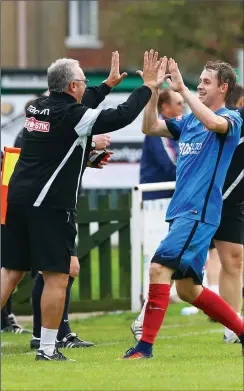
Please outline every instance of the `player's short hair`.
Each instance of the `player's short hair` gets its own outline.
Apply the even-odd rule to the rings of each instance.
[[[238,102],[242,96],[243,98],[244,96],[244,89],[241,85],[237,84],[236,84],[234,88],[228,98],[226,102],[226,105],[229,106],[237,106]]]
[[[234,88],[236,84],[236,74],[233,67],[229,64],[220,60],[216,60],[218,61],[208,61],[205,66],[204,69],[209,70],[213,70],[217,71],[217,75],[218,83],[219,86],[227,82],[228,86],[227,92],[225,97],[225,101],[227,100]]]
[[[79,65],[79,61],[73,59],[63,58],[57,60],[51,64],[47,71],[48,85],[49,91],[62,92],[66,91],[68,87],[70,82],[76,78],[75,74],[75,70]]]
[[[168,88],[161,88],[160,91],[157,104],[157,108],[159,113],[161,112],[161,108],[163,103],[168,103],[168,105],[171,101],[171,97],[170,92],[171,90]]]

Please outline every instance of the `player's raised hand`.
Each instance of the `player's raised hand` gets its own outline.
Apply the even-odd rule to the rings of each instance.
[[[168,65],[170,74],[170,78],[167,79],[167,81],[171,89],[175,91],[180,93],[185,87],[185,85],[181,74],[178,68],[178,64],[176,63],[174,59],[170,58],[168,62]]]
[[[166,75],[166,71],[168,60],[166,56],[165,55],[162,59],[161,65],[159,66],[158,75],[157,83],[157,87],[161,87],[161,86],[165,80],[167,78],[171,75],[167,74]]]
[[[159,68],[160,70],[163,61],[162,57],[158,62],[158,52],[155,52],[152,48],[149,53],[147,50],[144,54],[144,62],[143,71],[139,70],[138,69],[136,73],[140,75],[144,81],[144,85],[146,85],[151,88],[157,88],[159,84],[158,78],[159,72]]]
[[[127,75],[127,73],[125,72],[121,74],[120,75],[119,64],[119,55],[118,51],[114,51],[116,52],[112,52],[111,65],[110,73],[108,77],[104,82],[110,87],[112,88],[119,84]]]

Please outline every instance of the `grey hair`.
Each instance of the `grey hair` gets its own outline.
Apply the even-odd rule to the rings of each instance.
[[[48,85],[49,91],[62,92],[66,91],[70,82],[76,78],[75,71],[76,67],[79,66],[79,61],[73,59],[63,58],[57,60],[51,64],[47,71]]]

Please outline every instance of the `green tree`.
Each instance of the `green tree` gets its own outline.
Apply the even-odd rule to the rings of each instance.
[[[236,41],[243,33],[243,0],[231,1],[218,0],[212,1],[184,0],[170,1],[117,1],[111,4],[110,10],[106,10],[106,35],[110,37],[110,41],[113,47],[121,51],[125,57],[125,66],[135,68],[142,66],[142,54],[147,49],[153,48],[159,51],[161,55],[175,58],[183,72],[191,77],[199,73],[204,63],[210,59],[221,59],[235,65],[235,48],[241,45]]]

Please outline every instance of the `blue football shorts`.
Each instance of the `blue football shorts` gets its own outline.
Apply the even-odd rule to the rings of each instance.
[[[203,280],[203,276],[209,247],[211,240],[215,233],[218,227],[217,226],[186,218],[180,217],[171,221],[168,233],[164,240],[162,240],[151,261],[153,263],[158,263],[176,271],[171,278],[177,280],[192,277],[195,283],[201,285]]]

